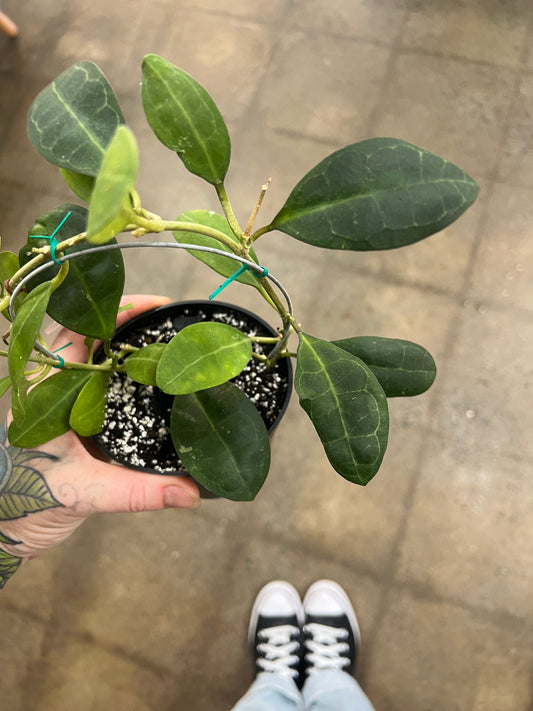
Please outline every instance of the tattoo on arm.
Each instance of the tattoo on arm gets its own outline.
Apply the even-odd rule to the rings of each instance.
[[[7,428],[5,424],[0,427],[0,590],[16,571],[23,559],[4,550],[2,545],[15,546],[21,542],[14,540],[1,531],[2,521],[8,521],[25,517],[30,514],[47,509],[63,506],[53,496],[44,478],[36,468],[27,463],[42,458],[57,462],[57,457],[43,452],[16,448],[10,445],[7,439]]]

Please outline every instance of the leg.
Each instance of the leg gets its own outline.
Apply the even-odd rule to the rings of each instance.
[[[323,580],[316,583],[308,590],[303,603],[305,615],[304,633],[305,659],[305,672],[307,676],[302,693],[307,711],[374,711],[373,707],[353,676],[357,654],[360,647],[360,634],[356,616],[352,606],[344,590],[334,582]]]
[[[302,657],[301,630],[303,622],[303,607],[297,591],[290,585],[282,581],[275,581],[268,584],[259,592],[252,610],[249,628],[249,641],[254,650],[256,679],[243,698],[234,707],[233,711],[304,711],[303,701],[299,688]]]
[[[245,695],[235,706],[231,711],[304,711],[303,699],[293,680],[276,674],[265,674],[257,677]]]
[[[302,692],[305,702],[307,711],[374,711],[374,708],[355,679],[345,672],[336,670],[324,670],[319,674],[311,676],[306,682]]]

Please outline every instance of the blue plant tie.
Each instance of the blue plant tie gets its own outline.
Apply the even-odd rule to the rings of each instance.
[[[55,230],[51,236],[39,235],[30,235],[30,238],[34,238],[47,239],[50,241],[50,252],[52,260],[57,264],[62,264],[57,260],[56,253],[56,249],[59,242],[58,241],[55,236],[72,213],[69,211]]]
[[[263,277],[268,274],[268,270],[266,267],[258,266],[258,268],[263,269],[262,274],[257,274],[251,267],[246,264],[244,264],[210,295],[208,296],[209,300],[213,300],[218,294],[230,284],[237,279],[240,275],[246,271],[250,271],[254,276],[259,277]]]

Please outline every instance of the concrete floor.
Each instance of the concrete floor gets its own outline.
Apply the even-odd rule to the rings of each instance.
[[[80,58],[96,60],[109,77],[139,140],[143,164],[139,188],[145,206],[170,218],[187,209],[217,207],[210,188],[186,173],[178,160],[150,136],[139,103],[140,59],[153,51],[188,70],[212,92],[228,122],[234,144],[229,189],[240,218],[245,220],[266,177],[274,179],[263,210],[263,221],[273,216],[302,174],[335,148],[372,136],[390,135],[410,140],[459,164],[482,185],[479,201],[456,225],[420,244],[395,252],[345,255],[313,249],[282,235],[271,235],[258,245],[260,260],[290,288],[299,320],[315,335],[339,338],[359,333],[401,337],[422,343],[434,354],[440,371],[435,385],[426,396],[391,403],[391,441],[381,472],[367,488],[352,486],[333,473],[296,398],[274,440],[271,477],[253,504],[208,501],[197,511],[95,517],[64,545],[24,567],[7,586],[0,600],[0,709],[8,711],[152,711],[229,709],[251,682],[251,666],[245,639],[250,606],[259,587],[271,578],[288,578],[302,591],[318,577],[332,577],[345,586],[359,611],[363,640],[359,679],[378,710],[532,711],[533,705],[533,448],[530,396],[533,385],[533,7],[530,0],[311,0],[91,0],[4,0],[3,8],[21,25],[17,42],[0,36],[0,227],[4,248],[16,248],[34,216],[71,197],[55,171],[34,154],[25,137],[25,116],[33,96],[58,73]],[[204,298],[220,280],[202,265],[178,255],[169,275],[168,254],[151,256],[128,255],[130,290],[166,293],[175,298]],[[228,299],[242,296],[237,285]]]

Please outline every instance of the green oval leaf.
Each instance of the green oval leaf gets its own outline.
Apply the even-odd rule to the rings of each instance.
[[[48,312],[53,319],[67,328],[88,337],[103,340],[110,338],[113,334],[116,327],[116,319],[124,286],[125,276],[123,259],[119,249],[78,257],[69,261],[69,271],[64,281],[51,297]],[[68,251],[84,253],[91,245],[82,243]],[[109,244],[116,244],[116,240],[112,239]]]
[[[5,292],[5,282],[15,274],[19,267],[19,259],[15,253],[8,251],[0,252],[0,295],[3,296]]]
[[[14,446],[23,447],[36,447],[70,430],[70,413],[79,393],[90,376],[87,371],[71,370],[64,370],[46,379],[37,385],[28,393],[24,415],[20,418],[12,422],[9,428],[9,440]]]
[[[106,388],[109,377],[109,374],[104,372],[93,372],[83,386],[77,397],[70,413],[69,420],[70,427],[80,435],[88,437],[98,434],[102,429],[105,417],[106,403]]]
[[[252,344],[249,338],[239,330],[225,324],[212,322],[200,322],[183,328],[168,344],[159,362],[157,369],[157,386],[167,393],[175,395],[191,393],[221,384],[238,375],[246,366],[252,356]]]
[[[364,485],[377,473],[386,449],[388,436],[388,409],[385,395],[375,376],[361,360],[332,344],[305,334],[300,334],[295,375],[295,388],[299,396],[301,405],[309,416],[321,440],[329,460],[336,471],[349,481]]]
[[[66,169],[60,168],[60,172],[65,182],[74,194],[86,202],[90,201],[91,196],[94,186],[94,177],[89,176],[74,172]]]
[[[190,172],[213,184],[223,181],[229,167],[231,148],[229,135],[223,119],[215,103],[205,89],[188,74],[155,54],[145,56],[143,63],[142,100],[148,122],[158,139],[166,146],[176,152]]]
[[[132,132],[125,126],[119,126],[105,153],[100,170],[96,178],[91,198],[87,228],[87,237],[92,243],[100,244],[108,241],[124,228],[131,220],[131,207],[129,194],[135,183],[139,166],[137,145]]]
[[[212,228],[222,232],[236,243],[240,244],[228,223],[226,218],[212,211],[202,210],[191,210],[180,215],[176,221],[195,223]],[[234,260],[217,255],[193,250],[188,250],[192,255],[223,276],[228,277],[235,273],[239,268],[239,264]],[[173,235],[177,242],[212,247],[231,253],[230,249],[224,244],[213,238],[193,232],[174,231]],[[258,286],[257,278],[246,271],[235,280],[251,286]],[[259,262],[253,248],[250,252],[251,261]]]
[[[8,376],[6,376],[0,379],[0,397],[1,397],[8,391],[11,386],[11,378]]]
[[[267,429],[259,413],[243,392],[229,382],[217,387],[192,394],[175,396],[171,416],[171,434],[177,452],[184,465],[194,479],[214,494],[238,501],[253,500],[264,482],[270,466],[270,448]]]
[[[17,257],[14,253],[7,251],[0,253],[0,296],[4,297],[6,293],[5,283],[19,270],[19,261]],[[26,295],[23,291],[15,298],[15,308],[17,311]],[[6,308],[2,311],[2,315],[9,321],[11,321],[8,308]]]
[[[15,419],[20,418],[24,412],[27,384],[24,374],[28,360],[32,352],[45,315],[52,288],[51,282],[45,282],[34,289],[23,301],[12,325],[8,355],[8,366],[13,388],[12,393],[12,411]]]
[[[100,253],[77,257],[69,262],[69,271],[64,281],[51,295],[47,311],[54,320],[71,330],[96,339],[106,339],[112,336],[115,329],[117,314],[125,280],[123,259],[120,250],[111,250]],[[59,241],[86,231],[88,213],[86,208],[78,205],[65,204],[57,207],[39,218],[31,229],[29,234],[51,235],[68,212],[72,213],[55,236]],[[20,251],[20,261],[23,265],[33,257],[32,248],[48,244],[50,241],[32,238]],[[28,281],[28,289],[32,290],[38,284],[55,276],[59,268],[56,264],[51,264],[50,268]],[[68,253],[84,252],[92,247],[91,243],[83,242],[69,248]],[[112,239],[111,243],[116,244],[116,240]]]
[[[146,346],[128,356],[125,362],[125,367],[127,375],[133,380],[142,384],[155,386],[157,384],[156,375],[157,368],[167,344],[163,343],[154,343]]]
[[[426,349],[419,345],[405,340],[376,337],[356,337],[333,341],[332,343],[364,361],[377,378],[387,397],[414,396],[425,392],[432,384],[436,375],[436,367],[432,356]]]
[[[125,123],[122,111],[107,79],[93,62],[83,61],[74,65],[61,74],[38,95],[30,107],[27,124],[28,137],[39,154],[52,164],[85,175],[94,176],[98,173],[105,149],[120,124]]]
[[[414,243],[446,227],[459,217],[475,200],[479,189],[475,181],[455,165],[429,152],[401,140],[390,138],[374,138],[345,147],[324,159],[303,178],[293,190],[282,208],[270,226],[309,244],[329,248],[361,251],[391,249]]]

